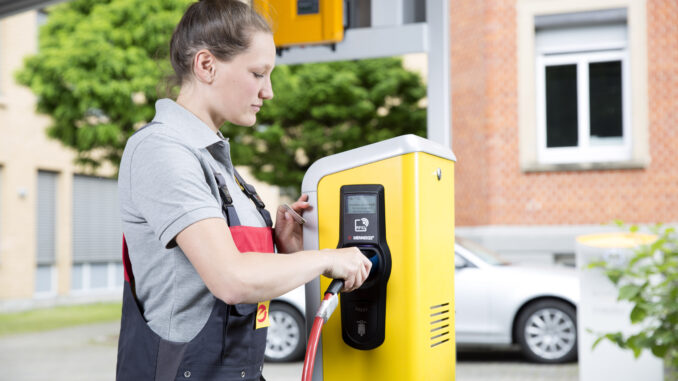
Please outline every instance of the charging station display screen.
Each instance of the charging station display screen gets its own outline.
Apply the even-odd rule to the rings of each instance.
[[[377,195],[376,194],[372,195],[348,195],[346,198],[346,206],[348,214],[375,214],[377,211]]]

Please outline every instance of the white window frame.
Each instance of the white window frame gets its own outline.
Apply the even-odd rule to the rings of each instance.
[[[538,162],[546,164],[556,164],[627,161],[632,158],[631,125],[631,109],[629,55],[625,44],[608,44],[600,46],[588,45],[585,50],[576,51],[577,47],[562,47],[541,51],[537,54],[536,61],[537,76],[536,80],[537,108],[537,146]],[[599,62],[621,61],[622,70],[622,145],[592,146],[590,142],[589,83],[589,64]],[[547,148],[546,141],[546,100],[545,77],[546,66],[568,65],[574,63],[577,67],[578,147],[561,147]],[[562,52],[568,50],[576,50],[573,52]]]
[[[80,263],[74,263],[73,266],[80,265],[82,266],[82,278],[81,280],[82,288],[78,289],[72,289],[72,278],[71,281],[71,287],[70,294],[75,295],[79,295],[103,293],[109,293],[113,291],[121,291],[123,288],[124,282],[120,285],[116,285],[116,267],[122,264],[122,262],[84,262]],[[107,264],[107,283],[106,287],[92,288],[90,280],[91,276],[91,264]]]
[[[58,274],[56,265],[37,265],[36,267],[34,285],[35,285],[37,281],[38,267],[49,267],[50,273],[50,290],[44,291],[34,291],[34,298],[38,299],[43,298],[51,298],[57,295],[57,278]]]

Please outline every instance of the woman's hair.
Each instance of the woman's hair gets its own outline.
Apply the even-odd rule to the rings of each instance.
[[[253,32],[264,32],[271,33],[271,28],[265,19],[248,5],[239,0],[200,0],[189,7],[175,29],[170,42],[170,61],[175,73],[175,80],[179,85],[189,79],[192,73],[193,58],[197,52],[203,49],[208,49],[218,60],[227,61],[248,49]]]

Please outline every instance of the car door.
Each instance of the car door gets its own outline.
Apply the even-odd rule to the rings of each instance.
[[[474,265],[461,254],[456,251],[455,256],[455,330],[457,343],[489,343],[493,342],[489,329],[490,305],[492,296],[490,290],[491,281],[483,269]]]

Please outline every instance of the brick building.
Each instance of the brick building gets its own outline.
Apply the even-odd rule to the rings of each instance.
[[[578,235],[612,228],[599,225],[617,219],[634,223],[678,223],[678,169],[676,157],[678,142],[678,3],[673,0],[501,0],[474,1],[450,0],[450,19],[453,149],[458,159],[456,179],[456,223],[458,235],[471,237],[517,260],[571,261],[574,251],[574,238]]]

